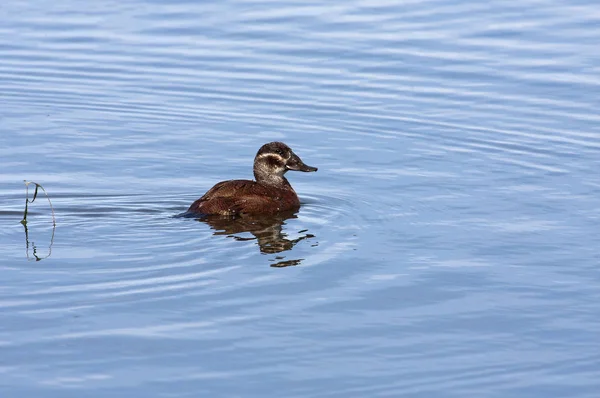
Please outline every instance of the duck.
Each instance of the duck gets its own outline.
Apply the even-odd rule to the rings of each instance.
[[[255,180],[228,180],[217,183],[202,196],[191,204],[186,213],[191,214],[209,216],[215,215],[222,216],[273,215],[284,212],[297,211],[300,207],[299,197],[285,176],[288,171],[315,172],[319,169],[305,164],[299,156],[295,154],[289,146],[282,142],[276,141],[264,144],[257,152],[254,159],[253,172]]]

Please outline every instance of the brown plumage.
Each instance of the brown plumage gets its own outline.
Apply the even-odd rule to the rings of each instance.
[[[256,181],[248,180],[229,180],[218,183],[190,206],[187,212],[195,214],[232,216],[248,214],[271,214],[298,209],[300,205],[298,196],[284,175],[289,170],[308,172],[317,170],[317,168],[306,165],[287,145],[281,142],[272,142],[262,146],[258,151],[254,160],[254,176]]]

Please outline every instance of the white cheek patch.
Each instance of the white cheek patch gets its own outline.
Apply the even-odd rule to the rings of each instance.
[[[281,167],[285,167],[286,159],[285,159],[281,156],[277,154],[269,153],[265,153],[258,156],[257,160],[261,159],[259,160],[270,158],[275,159],[277,163],[277,166]]]
[[[257,159],[261,159],[271,157],[277,158],[281,160],[285,160],[281,155],[273,153],[265,153],[258,155]]]

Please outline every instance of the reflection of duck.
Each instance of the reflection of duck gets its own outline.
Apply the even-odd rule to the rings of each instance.
[[[305,239],[314,237],[314,235],[301,231],[304,235],[294,239],[288,239],[286,234],[282,231],[282,227],[287,219],[297,218],[295,212],[290,211],[268,216],[247,215],[243,217],[205,216],[198,219],[198,220],[206,223],[215,230],[214,235],[226,235],[240,241],[256,239],[258,243],[261,253],[266,254],[278,253],[291,250],[297,243]],[[299,264],[302,259],[280,261],[270,266],[280,267]],[[235,236],[247,232],[251,233],[255,238]],[[276,260],[282,260],[286,257],[278,256]]]
[[[306,165],[286,144],[279,142],[272,142],[262,146],[256,154],[254,162],[254,174],[256,181],[246,180],[229,180],[218,183],[190,206],[186,213],[193,214],[230,216],[234,215],[261,214],[275,214],[281,212],[297,210],[300,206],[300,202],[296,193],[284,175],[289,170],[308,172],[317,171],[317,168]]]

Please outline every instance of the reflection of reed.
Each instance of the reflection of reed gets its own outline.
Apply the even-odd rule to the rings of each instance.
[[[215,230],[214,235],[225,235],[239,241],[244,241],[256,239],[258,243],[260,252],[264,254],[273,254],[291,250],[297,243],[305,239],[314,237],[314,235],[300,231],[305,234],[295,239],[288,239],[286,234],[282,231],[282,227],[287,219],[298,218],[293,211],[272,216],[247,216],[234,218],[219,216],[207,216],[197,219],[204,222]],[[271,265],[273,267],[283,267],[301,264],[302,259],[284,260]],[[234,235],[248,232],[255,237],[244,237]],[[283,255],[275,258],[278,259],[284,259]]]
[[[56,226],[54,223],[53,225],[50,242],[48,248],[48,255],[40,257],[37,253],[37,248],[34,242],[29,240],[29,236],[28,229],[26,221],[21,223],[24,226],[26,242],[26,255],[28,260],[31,261],[34,259],[37,261],[47,258],[51,255]],[[29,254],[30,251],[30,245],[32,249],[32,259]]]
[[[24,227],[25,231],[26,245],[26,254],[28,260],[33,260],[29,255],[29,250],[31,245],[32,251],[32,255],[36,262],[46,258],[50,256],[52,252],[52,248],[56,226],[55,216],[52,204],[48,195],[45,189],[40,184],[30,181],[25,181],[26,189],[26,198],[24,214],[21,223]],[[41,189],[44,193],[49,203],[52,215],[53,226],[47,255],[42,257],[38,256],[37,252],[37,248],[34,242],[29,240],[29,233],[27,225],[28,205],[33,203],[37,197],[38,193],[38,189]],[[35,184],[35,190],[33,196],[29,201],[28,188],[30,184]]]

